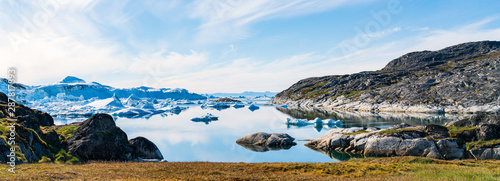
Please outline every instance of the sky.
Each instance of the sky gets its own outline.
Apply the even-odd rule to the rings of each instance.
[[[54,84],[69,75],[120,88],[143,86],[171,88],[184,88],[196,93],[259,91],[282,91],[301,79],[318,76],[347,74],[381,69],[391,60],[409,52],[427,50],[437,50],[456,44],[473,41],[500,40],[500,1],[492,0],[477,1],[455,0],[243,0],[157,0],[5,0],[0,0],[0,62],[1,66],[0,77],[6,77],[8,67],[17,67],[17,82],[32,85]]]

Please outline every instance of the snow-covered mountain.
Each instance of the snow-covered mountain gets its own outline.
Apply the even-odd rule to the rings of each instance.
[[[178,89],[162,88],[158,89],[144,86],[140,87],[122,89],[104,85],[96,82],[87,83],[83,80],[73,76],[68,76],[58,83],[49,85],[31,86],[20,84],[18,84],[17,95],[16,99],[19,100],[33,101],[48,98],[57,98],[65,100],[87,100],[92,98],[101,99],[111,98],[114,94],[119,98],[126,98],[133,94],[135,96],[139,98],[171,99],[174,100],[197,100],[206,99],[206,97],[198,94],[188,92],[186,89]],[[6,79],[2,79],[0,83],[0,91],[7,93],[7,86],[8,84]]]
[[[32,86],[21,84],[13,84],[16,88],[16,95],[15,99],[19,102],[28,105],[32,108],[47,112],[54,116],[88,115],[96,113],[107,113],[125,116],[138,114],[142,115],[155,114],[170,111],[176,112],[185,109],[175,105],[178,101],[199,100],[203,100],[207,97],[197,94],[188,92],[186,89],[154,88],[149,87],[121,88],[116,88],[95,82],[88,83],[81,79],[73,76],[69,76],[58,83],[47,85]],[[0,84],[0,91],[8,94],[8,83],[7,79],[1,79]]]

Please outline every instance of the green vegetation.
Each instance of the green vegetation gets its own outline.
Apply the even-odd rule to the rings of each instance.
[[[466,143],[466,150],[468,150],[478,148],[491,148],[497,145],[500,145],[500,139],[495,139],[493,140],[484,141],[482,140],[471,142]]]
[[[66,139],[68,139],[72,137],[73,137],[73,132],[79,127],[77,126],[65,126],[60,129],[56,130],[57,133],[62,136]]]
[[[328,81],[325,81],[318,83],[313,86],[312,88],[315,89],[325,85],[329,82]]]
[[[351,159],[350,161],[334,163],[223,163],[201,162],[171,162],[163,163],[111,162],[95,162],[84,164],[68,165],[44,163],[36,164],[24,164],[17,166],[15,175],[8,172],[0,172],[0,178],[7,180],[111,180],[354,180],[456,180],[498,180],[500,176],[500,161],[496,160],[479,161],[473,160],[448,161],[414,157],[394,157],[392,158],[371,158]],[[0,165],[0,169],[7,169],[9,165]]]
[[[353,97],[357,98],[358,97],[367,90],[363,90],[361,91],[353,91],[346,95],[345,97],[348,98]]]
[[[48,163],[52,162],[51,159],[44,156],[42,156],[42,157],[39,161],[39,163]]]
[[[63,149],[61,149],[55,156],[54,154],[55,162],[56,163],[62,163],[73,164],[80,163],[80,160],[68,153]]]
[[[500,57],[500,53],[496,53],[498,54],[492,54],[476,58],[467,60],[464,61],[467,62],[471,62],[478,61],[482,60],[487,59],[499,58]]]
[[[475,127],[461,127],[449,126],[451,127],[447,127],[449,131],[450,135],[450,137],[457,138],[457,135],[464,132],[465,131],[473,130],[477,128]]]
[[[338,94],[331,98],[332,101],[335,101],[338,97],[342,96],[342,94]]]
[[[389,134],[394,133],[405,131],[413,131],[418,129],[414,127],[412,127],[410,128],[395,129],[391,130],[383,130],[378,132],[379,135],[385,134]]]

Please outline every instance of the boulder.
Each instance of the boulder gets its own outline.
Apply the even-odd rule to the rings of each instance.
[[[422,130],[417,129],[413,130],[403,130],[387,134],[387,136],[391,136],[398,137],[404,139],[408,139],[421,138],[426,136],[426,133]]]
[[[439,140],[436,144],[440,152],[444,159],[452,160],[455,159],[461,159],[464,155],[464,149],[460,148],[458,144],[456,139],[441,139],[443,140]]]
[[[462,142],[470,142],[479,140],[477,138],[477,130],[475,129],[471,130],[466,130],[457,134],[457,139],[461,141]]]
[[[236,143],[241,144],[246,144],[263,146],[270,147],[275,147],[295,145],[294,138],[285,133],[273,133],[271,134],[262,132],[259,132],[250,134],[236,140]]]
[[[435,139],[439,139],[446,138],[450,136],[448,128],[445,127],[440,125],[431,124],[429,125],[424,126],[424,130],[426,133],[428,135]]]
[[[482,148],[472,149],[468,151],[468,154],[473,158],[477,160],[482,160],[493,159],[500,160],[500,148],[498,145],[497,147],[491,148]]]
[[[480,124],[482,125],[478,126],[477,133],[477,138],[480,140],[488,141],[489,140],[496,139],[500,139],[500,125],[496,124]]]
[[[396,151],[399,147],[402,141],[402,139],[397,137],[387,136],[377,135],[367,139],[366,144],[364,150],[364,155],[366,156],[385,157],[392,156],[396,156]]]
[[[322,136],[311,141],[305,144],[305,146],[307,146],[311,148],[322,150],[337,150],[344,149],[351,145],[351,142],[355,137],[355,135],[344,135],[344,133],[350,132],[355,130],[353,130],[348,128],[345,128],[341,129],[332,129],[330,130]],[[356,135],[356,136],[361,135],[367,135],[364,133],[360,134]]]
[[[95,114],[83,122],[81,124],[73,133],[74,136],[68,140],[68,148],[71,154],[83,160],[128,160],[132,158],[134,151],[128,142],[127,135],[121,129],[116,126],[112,117],[107,114]]]
[[[163,157],[160,151],[154,143],[147,139],[143,137],[137,137],[128,141],[132,147],[135,151],[135,154],[138,158],[143,159],[158,159],[162,160],[164,158]]]
[[[378,135],[369,138],[366,143],[364,154],[366,156],[384,157],[393,156],[417,156],[435,158],[440,158],[441,156],[438,151],[432,139],[428,138],[403,139],[400,137],[388,136]]]

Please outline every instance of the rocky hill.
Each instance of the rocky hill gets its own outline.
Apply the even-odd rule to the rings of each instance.
[[[346,75],[335,75],[320,77],[314,77],[301,80],[275,96],[272,102],[276,104],[286,104],[297,107],[313,107],[327,109],[370,111],[376,112],[380,111],[389,112],[463,112],[476,113],[481,112],[496,113],[500,112],[500,95],[498,91],[500,87],[500,41],[483,41],[465,43],[449,47],[436,51],[425,51],[408,53],[388,63],[383,69],[375,71],[369,71]]]

